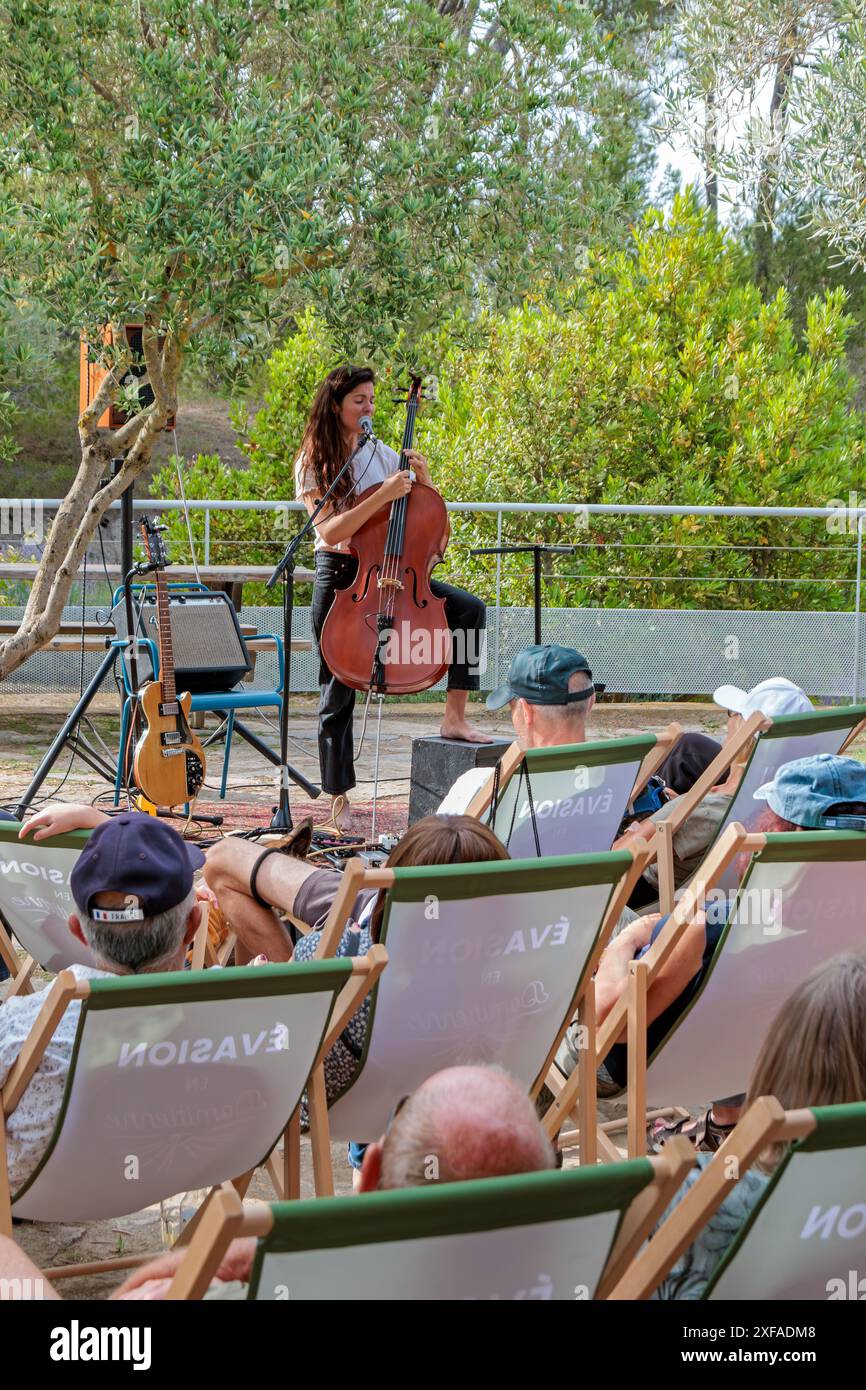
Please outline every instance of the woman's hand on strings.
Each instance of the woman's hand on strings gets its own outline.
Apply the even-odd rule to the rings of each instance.
[[[383,504],[387,504],[410,493],[414,481],[407,470],[400,470],[389,476],[382,484],[378,495],[382,498]]]
[[[422,454],[415,450],[407,450],[406,455],[411,467],[415,472],[417,476],[417,480],[428,486],[433,486],[426,458]]]

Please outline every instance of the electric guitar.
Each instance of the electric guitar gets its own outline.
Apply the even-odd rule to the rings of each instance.
[[[166,550],[160,533],[163,529],[145,515],[140,522],[142,543],[155,572],[160,679],[145,683],[140,692],[140,711],[146,723],[145,731],[136,743],[133,759],[134,778],[145,797],[156,806],[170,807],[187,802],[196,796],[205,779],[206,763],[202,744],[191,730],[188,722],[192,697],[190,693],[176,694],[168,590],[163,570],[167,563]]]

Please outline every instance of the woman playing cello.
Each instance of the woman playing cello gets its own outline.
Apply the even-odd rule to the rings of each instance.
[[[372,437],[357,451],[352,466],[317,519],[315,546],[316,576],[311,609],[312,624],[317,643],[337,591],[353,583],[358,563],[349,551],[349,540],[370,517],[412,491],[413,471],[399,471],[399,454]],[[316,392],[295,466],[295,491],[310,513],[361,441],[360,420],[373,412],[375,375],[372,369],[341,366],[329,373]],[[452,635],[452,659],[449,667],[444,715],[440,730],[441,737],[484,743],[492,740],[465,719],[468,691],[478,690],[486,606],[477,597],[433,579],[429,585],[435,596],[445,600],[445,616]],[[353,714],[356,692],[334,676],[320,654],[319,750],[322,788],[334,798],[345,795],[355,784],[353,742]],[[419,481],[432,486],[426,459],[415,450],[407,450],[407,458]],[[356,498],[376,483],[383,485],[359,502]],[[453,634],[463,634],[454,655]]]

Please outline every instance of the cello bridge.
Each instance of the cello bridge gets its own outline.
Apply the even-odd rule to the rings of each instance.
[[[402,590],[404,586],[400,580],[392,577],[383,577],[379,576],[377,583],[379,589],[398,590]]]

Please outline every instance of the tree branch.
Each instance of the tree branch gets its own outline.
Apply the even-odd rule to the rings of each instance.
[[[123,110],[122,103],[97,79],[93,77],[87,72],[83,72],[84,78],[96,93],[105,101],[119,111]]]
[[[148,19],[144,11],[143,5],[140,0],[136,0],[136,5],[141,33],[146,43],[151,50],[156,51],[159,46],[154,36]]]

